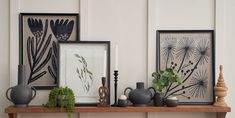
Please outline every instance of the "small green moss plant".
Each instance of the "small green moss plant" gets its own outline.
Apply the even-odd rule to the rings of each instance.
[[[43,106],[51,108],[54,107],[60,107],[61,109],[65,108],[68,114],[68,118],[71,118],[73,110],[74,110],[75,104],[75,97],[73,92],[70,88],[66,87],[57,87],[52,89],[49,95],[49,99],[46,105]]]
[[[162,93],[163,93],[164,90],[172,84],[176,82],[180,83],[181,82],[181,78],[175,70],[171,68],[168,68],[163,71],[157,72],[153,72],[152,75],[153,79],[152,83],[153,81],[153,86],[157,92]]]

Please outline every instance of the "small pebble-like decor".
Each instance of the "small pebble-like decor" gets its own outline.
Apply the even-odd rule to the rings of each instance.
[[[226,105],[224,97],[228,94],[227,93],[228,87],[227,89],[226,85],[224,81],[223,74],[223,67],[224,66],[220,65],[220,72],[219,76],[218,81],[214,89],[215,91],[215,96],[217,96],[216,103],[215,101],[214,106],[223,107],[227,107],[227,103]]]

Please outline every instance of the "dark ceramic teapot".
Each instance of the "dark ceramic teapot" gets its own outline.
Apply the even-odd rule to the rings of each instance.
[[[36,89],[25,84],[24,79],[25,81],[24,72],[24,67],[23,65],[19,65],[18,70],[18,85],[14,86],[15,87],[10,87],[6,92],[6,96],[9,101],[13,102],[16,107],[26,107],[29,103],[36,95]],[[11,89],[10,96],[9,98],[8,93]],[[34,91],[34,95],[33,93]]]
[[[124,94],[127,95],[127,90],[131,90],[130,91],[128,95],[128,99],[132,102],[134,106],[145,106],[150,102],[151,102],[152,99],[155,93],[155,89],[151,87],[147,89],[144,89],[144,83],[142,82],[137,82],[136,85],[136,89],[133,90],[132,88],[128,87],[124,90]],[[153,94],[150,90],[151,88],[154,92]]]

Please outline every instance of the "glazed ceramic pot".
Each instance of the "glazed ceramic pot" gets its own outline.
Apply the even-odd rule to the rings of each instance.
[[[166,106],[169,107],[174,107],[178,106],[178,99],[175,97],[168,97],[166,100]]]
[[[118,103],[117,106],[120,107],[124,107],[128,106],[128,101],[126,96],[125,95],[121,95],[118,99]]]
[[[36,94],[36,89],[25,84],[24,79],[25,81],[24,71],[24,67],[23,65],[19,65],[18,68],[18,85],[14,86],[15,87],[10,87],[6,92],[6,96],[9,101],[13,102],[16,107],[27,107],[27,106],[30,102],[31,100],[35,98]],[[10,96],[8,96],[9,94],[10,91]]]
[[[118,107],[124,107],[128,106],[128,101],[127,100],[119,99],[118,100]]]
[[[127,87],[124,92],[125,96],[126,95],[129,97],[128,98],[134,106],[145,106],[150,102],[151,102],[152,99],[155,93],[152,93],[150,90],[150,89],[154,89],[152,90],[155,92],[154,88],[150,87],[152,88],[145,89],[144,87],[144,83],[142,82],[137,82],[136,85],[136,89],[131,89],[133,88]],[[129,89],[130,91],[128,95],[127,94],[127,92]]]
[[[164,100],[165,102],[163,95],[164,97],[163,93],[160,93],[156,92],[153,99],[154,106],[164,106]]]

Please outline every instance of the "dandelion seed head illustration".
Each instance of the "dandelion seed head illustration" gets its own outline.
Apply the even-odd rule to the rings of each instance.
[[[195,53],[195,60],[200,62],[199,63],[199,64],[203,64],[208,63],[210,54],[209,55],[210,47],[209,49],[210,44],[208,40],[204,39],[202,40],[200,40],[196,48]]]
[[[194,45],[195,43],[193,39],[189,37],[183,37],[178,43],[178,49],[176,55],[176,57],[180,60],[187,60],[193,55],[194,49]]]
[[[204,98],[207,91],[208,85],[208,78],[209,80],[207,70],[198,70],[200,71],[196,71],[189,83],[191,84],[189,85],[193,85],[189,90],[189,92],[192,98],[193,97],[197,97],[195,98],[201,97],[199,98]]]
[[[162,47],[163,45],[161,52],[163,54],[161,54],[166,61],[166,67],[169,60],[170,61],[174,60],[174,56],[176,48],[176,38],[174,37],[166,37],[164,41],[162,42],[161,43]]]

